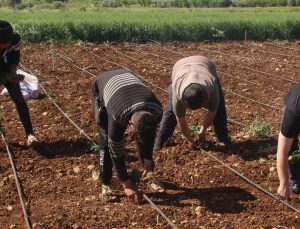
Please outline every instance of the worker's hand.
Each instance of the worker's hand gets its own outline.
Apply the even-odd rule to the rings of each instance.
[[[123,187],[126,195],[129,199],[137,203],[137,204],[141,204],[143,199],[143,198],[141,193],[133,183],[132,183],[129,178],[127,181],[122,182]]]
[[[188,141],[188,145],[189,149],[197,149],[198,147],[198,145],[196,141],[192,140],[193,141]]]
[[[279,197],[285,200],[287,200],[290,196],[291,192],[290,188],[290,184],[288,183],[286,184],[280,184],[279,188],[278,186],[277,194]]]

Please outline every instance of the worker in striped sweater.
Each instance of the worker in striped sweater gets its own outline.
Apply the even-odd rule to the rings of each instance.
[[[126,196],[141,202],[142,197],[136,186],[132,182],[129,177],[125,162],[124,134],[128,126],[134,134],[139,158],[143,165],[144,171],[143,176],[152,173],[154,168],[154,164],[152,156],[156,130],[162,116],[162,107],[160,102],[150,90],[130,71],[123,69],[115,69],[117,70],[106,71],[99,75],[94,82],[92,90],[96,123],[99,131],[99,156],[100,174],[102,181],[102,195],[106,200],[113,201],[117,199],[111,187],[112,169],[114,167],[118,177],[122,184]]]

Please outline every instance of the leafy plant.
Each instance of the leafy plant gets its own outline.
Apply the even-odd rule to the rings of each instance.
[[[132,169],[129,173],[130,178],[133,183],[135,184],[139,184],[141,179],[142,173],[139,169]]]
[[[192,127],[190,128],[192,132],[193,136],[199,135],[200,133],[201,126],[197,125],[192,125],[194,126],[190,126]]]
[[[252,124],[251,123],[249,127],[245,127],[244,130],[244,132],[253,136],[260,137],[265,137],[270,136],[271,132],[271,125],[262,119],[263,118],[256,117]]]
[[[90,146],[90,150],[94,152],[98,152],[99,150],[99,145],[94,142],[91,142],[89,141]]]
[[[300,150],[297,150],[295,151],[288,157],[288,161],[292,164],[297,163],[295,162],[299,162],[300,158]]]

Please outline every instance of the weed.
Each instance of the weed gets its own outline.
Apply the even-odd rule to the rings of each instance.
[[[190,126],[192,127],[190,128],[192,132],[192,135],[195,136],[199,135],[200,133],[201,126],[197,125],[192,125],[194,126]]]
[[[266,137],[270,136],[271,132],[271,125],[262,119],[263,118],[256,117],[252,124],[250,124],[250,126],[244,128],[244,132],[253,136],[260,137]]]
[[[293,164],[299,161],[300,159],[300,150],[297,150],[293,152],[292,153],[288,158],[289,163]]]
[[[73,117],[75,114],[75,112],[71,110],[67,110],[66,113],[67,116],[69,117]]]
[[[0,124],[0,133],[4,134],[5,132],[4,126],[3,128]]]
[[[90,146],[90,150],[94,152],[98,152],[99,150],[99,145],[94,142],[91,142],[89,141]]]
[[[139,169],[132,169],[129,173],[130,178],[133,183],[137,185],[139,184],[141,179],[142,173]]]

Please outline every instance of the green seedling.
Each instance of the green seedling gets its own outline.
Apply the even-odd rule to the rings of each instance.
[[[0,133],[4,134],[5,132],[5,131],[4,127],[0,126]]]
[[[244,128],[244,132],[253,136],[260,137],[266,137],[270,136],[271,132],[271,125],[262,119],[263,118],[256,117],[252,124],[250,124],[250,126]]]
[[[192,135],[195,136],[199,135],[200,133],[201,126],[197,125],[192,125],[194,126],[190,126],[192,127],[190,128],[192,132]]]
[[[289,163],[293,164],[297,162],[299,162],[300,158],[300,150],[297,150],[293,152],[288,158]]]
[[[90,146],[90,150],[94,152],[98,152],[99,150],[99,145],[94,142],[89,142]]]

